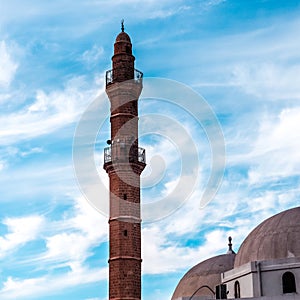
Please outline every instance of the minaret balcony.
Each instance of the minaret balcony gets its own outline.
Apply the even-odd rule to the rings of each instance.
[[[124,77],[122,76],[116,76],[121,74],[123,75],[128,73],[128,68],[118,68],[117,70],[113,70],[113,69],[106,71],[106,87],[111,84],[115,83],[116,82],[120,82],[125,81],[120,79],[120,78]],[[134,69],[133,76],[129,76],[137,83],[140,84],[142,83],[143,73],[140,71],[136,69]],[[117,78],[119,77],[119,79]],[[114,74],[115,73],[117,74]]]
[[[111,146],[109,147],[104,148],[104,164],[112,162],[112,148]],[[146,152],[144,148],[138,147],[138,162],[146,164]],[[113,159],[120,162],[126,161],[130,161],[127,156],[126,158],[122,155],[118,155],[116,152]]]

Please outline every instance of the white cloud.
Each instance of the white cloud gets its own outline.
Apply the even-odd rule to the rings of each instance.
[[[170,272],[190,267],[206,258],[226,249],[227,235],[232,233],[235,244],[239,242],[248,234],[251,227],[272,212],[273,207],[281,208],[291,204],[296,195],[277,194],[267,191],[255,196],[246,186],[239,186],[233,181],[224,182],[225,189],[202,211],[198,210],[201,194],[200,186],[190,201],[173,215],[158,223],[144,225],[143,238],[143,261],[145,273],[153,274]],[[47,250],[38,257],[38,263],[44,263],[44,271],[63,265],[71,267],[71,272],[62,276],[23,279],[14,277],[8,278],[0,295],[0,299],[19,299],[36,297],[40,299],[45,295],[66,288],[80,285],[92,277],[96,281],[107,276],[99,270],[83,270],[84,261],[91,255],[94,247],[107,239],[107,220],[94,211],[89,211],[89,206],[77,201],[75,211],[68,211],[61,221],[49,223],[44,233]],[[248,93],[263,98],[278,99],[299,98],[298,65],[287,69],[284,63],[264,62],[266,53],[271,57],[272,48],[278,41],[265,49],[256,38],[249,39],[249,35],[243,33],[244,40],[239,36],[236,43],[224,36],[225,44],[202,47],[210,56],[231,63],[233,57],[244,61],[249,53],[254,57],[261,55],[262,61],[236,64],[232,85],[238,85]],[[48,92],[44,89],[38,91],[34,102],[25,109],[1,117],[2,142],[13,142],[18,139],[35,137],[59,129],[75,121],[97,88],[80,84],[85,81],[78,77],[77,83],[69,82],[63,90]],[[296,151],[299,147],[299,136],[294,128],[299,128],[299,113],[287,111],[281,116],[265,119],[258,134],[259,136],[251,154],[242,156],[242,160],[254,164],[249,173],[252,184],[260,182],[269,170],[272,176],[296,174],[300,155]],[[136,6],[139,11],[138,15],[135,9],[130,10],[132,18],[145,19],[153,17],[160,18],[183,12],[173,8],[181,1],[147,1],[141,6],[139,0],[115,1],[110,3],[102,1],[87,1],[86,6],[91,6],[101,12],[96,21],[87,14],[94,24],[71,28],[75,32],[89,31],[91,27],[99,29],[101,14],[105,15],[108,10],[117,15],[128,6]],[[52,9],[59,3],[55,1],[56,5],[48,4],[24,10],[19,8],[18,15],[12,14],[12,19],[24,18],[23,13],[41,16],[46,19],[48,14],[63,10]],[[175,163],[168,145],[163,145],[159,148],[147,149],[147,156],[162,153],[166,154],[166,164],[171,166]],[[95,47],[83,54],[83,58],[89,65],[100,59],[102,48]],[[171,177],[163,190],[166,194],[174,190],[175,179]],[[195,241],[201,246],[187,246],[183,243],[188,240]],[[215,55],[214,51],[226,51],[230,52],[230,56]],[[25,156],[39,151],[33,147],[32,151],[23,151],[21,155]],[[218,5],[222,0],[205,1],[210,5]],[[183,141],[178,144],[182,150],[188,144]],[[192,48],[199,52],[201,47],[187,47],[183,51]],[[14,2],[7,2],[6,6],[16,7]],[[41,175],[40,170],[34,170],[36,178]],[[77,3],[67,8],[78,10]],[[77,15],[66,12],[77,21]],[[164,171],[160,169],[156,176],[160,177]],[[219,70],[225,66],[218,61]],[[178,199],[187,192],[183,189]],[[52,169],[52,177],[58,176]],[[195,57],[186,53],[184,57]],[[189,74],[186,80],[193,80]],[[107,180],[107,173],[101,173]],[[284,41],[280,46],[289,44]],[[82,20],[78,20],[78,24],[83,24]],[[224,94],[219,97],[221,103]],[[253,140],[248,142],[251,148]],[[244,47],[237,47],[245,42]],[[186,65],[189,60],[182,60]],[[98,5],[101,10],[90,3]],[[58,26],[56,32],[63,28]],[[0,96],[6,100],[8,96]],[[202,234],[206,235],[202,242]],[[193,65],[198,60],[193,59]],[[173,69],[178,73],[178,67]],[[190,180],[193,174],[185,180]],[[201,241],[196,241],[200,235]],[[217,35],[216,40],[221,41]]]
[[[142,234],[143,240],[142,248],[143,258],[143,269],[145,274],[159,274],[188,269],[198,263],[208,258],[227,251],[227,236],[232,235],[237,243],[242,240],[249,231],[251,224],[241,225],[236,229],[235,224],[230,221],[232,215],[236,208],[237,198],[237,193],[231,195],[224,205],[224,195],[215,199],[204,209],[199,210],[199,205],[201,192],[201,188],[198,187],[192,197],[179,209],[173,214],[158,222],[151,224],[145,224]],[[189,242],[196,242],[197,246],[189,245]],[[226,226],[222,224],[227,222]],[[221,205],[224,208],[220,209]]]
[[[1,130],[0,135],[0,139],[1,143],[6,144],[13,143],[21,140],[35,137],[49,133],[64,127],[76,121],[90,102],[92,100],[97,96],[97,89],[100,89],[99,84],[91,83],[86,82],[85,77],[77,77],[68,81],[64,90],[53,91],[47,94],[42,90],[38,91],[37,92],[35,101],[27,108],[8,114],[2,114],[0,117]]]
[[[165,8],[160,10],[156,9],[152,11],[149,15],[149,18],[152,19],[163,18],[167,18],[180,13],[185,10],[189,10],[191,8],[188,6],[184,5],[175,9],[173,8],[165,9]]]
[[[50,271],[54,269],[68,266],[71,270],[54,276],[50,273],[42,277],[38,277],[23,279],[10,277],[3,283],[3,287],[0,291],[0,299],[14,299],[22,297],[22,299],[29,299],[36,298],[40,299],[41,295],[54,294],[64,289],[82,284],[98,282],[107,278],[107,268],[88,269],[84,265],[86,258],[92,255],[92,248],[99,245],[107,239],[108,226],[106,218],[101,215],[89,205],[83,197],[80,197],[75,200],[75,205],[74,210],[71,216],[67,215],[60,221],[50,221],[38,216],[26,217],[11,219],[5,219],[3,223],[8,227],[9,233],[0,238],[0,253],[4,254],[11,250],[32,240],[38,238],[40,233],[44,237],[47,250],[40,255],[22,260],[19,262],[28,265],[41,267],[43,264],[46,269]]]
[[[0,298],[4,300],[9,299],[40,299],[44,295],[52,295],[57,293],[61,290],[65,288],[72,287],[76,287],[81,284],[94,283],[106,279],[107,275],[107,268],[99,269],[89,269],[83,268],[75,271],[72,271],[62,275],[48,276],[24,279],[20,279],[16,278],[8,277],[6,281],[3,283],[3,287],[0,291]]]
[[[26,151],[21,152],[20,155],[23,157],[29,156],[29,155],[41,153],[43,152],[43,148],[41,147],[34,147]]]
[[[232,72],[233,78],[232,84],[239,86],[245,90],[248,93],[267,100],[299,99],[300,95],[300,79],[298,75],[300,71],[300,65],[295,64],[291,65],[270,62],[268,63],[246,63],[235,66]]]
[[[88,257],[92,255],[92,248],[107,240],[108,225],[106,219],[92,207],[88,203],[83,196],[75,199],[75,206],[72,216],[66,216],[60,221],[52,222],[48,222],[47,227],[47,231],[43,233],[45,234],[46,251],[35,258],[30,259],[31,262],[37,262],[47,264],[49,268],[51,264],[53,269],[58,266],[68,266],[73,270],[80,268]]]
[[[219,5],[222,3],[226,2],[228,0],[207,0],[209,1],[205,1],[205,5],[208,7],[211,7]]]
[[[224,248],[224,246],[226,239],[226,233],[221,230],[214,230],[209,232],[205,235],[205,239],[201,245],[197,247],[180,246],[173,242],[169,241],[164,231],[163,232],[159,226],[151,226],[143,230],[143,244],[142,248],[143,258],[143,272],[146,274],[156,274],[172,272],[192,267],[194,265],[212,256],[217,252]],[[219,242],[224,240],[224,244]]]
[[[77,266],[77,262],[84,261],[89,254],[89,249],[90,243],[84,235],[76,233],[70,233],[63,232],[63,233],[54,235],[46,238],[46,242],[47,252],[41,259],[48,261],[54,260],[55,262],[60,261],[64,262],[72,268]]]
[[[15,250],[30,241],[37,239],[39,235],[43,228],[45,220],[42,216],[26,216],[28,217],[12,218],[6,218],[1,222],[7,227],[8,233],[1,237],[0,238],[0,257],[5,257],[11,251]]]
[[[3,160],[0,160],[0,172],[5,168],[6,164],[7,163]]]
[[[95,65],[100,59],[103,55],[104,51],[103,47],[95,45],[91,48],[93,49],[86,50],[82,55],[82,60],[89,66]]]
[[[299,175],[300,165],[300,155],[299,151],[300,145],[300,133],[298,129],[300,126],[300,107],[283,109],[278,116],[268,116],[262,121],[257,139],[254,143],[252,152],[250,153],[248,158],[252,159],[252,165],[249,172],[250,183],[254,184],[264,181],[273,179],[275,180],[280,177],[285,177]]]
[[[278,212],[293,206],[297,197],[297,192],[275,191],[264,190],[257,194],[250,190],[247,182],[235,182],[225,178],[222,188],[215,199],[207,206],[203,209],[199,210],[199,201],[202,190],[198,187],[192,198],[188,201],[177,211],[172,215],[158,222],[151,224],[145,224],[142,235],[143,239],[143,269],[145,274],[163,274],[189,268],[202,261],[218,254],[226,253],[227,249],[227,240],[228,236],[233,236],[234,248],[237,252],[238,247],[254,227],[270,216]],[[196,242],[199,246],[192,245]],[[204,234],[204,238],[200,237]],[[192,242],[190,246],[188,242]]]
[[[10,53],[7,45],[5,41],[0,41],[0,87],[8,87],[12,81],[13,79],[18,66],[13,60]]]

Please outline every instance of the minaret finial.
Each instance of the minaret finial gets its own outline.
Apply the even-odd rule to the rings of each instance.
[[[235,253],[232,248],[232,238],[230,235],[228,238],[229,243],[228,244],[229,248],[227,252],[227,254],[232,254],[230,253],[234,254],[235,254]]]
[[[124,31],[124,19],[122,19],[121,22],[121,29],[123,33]]]

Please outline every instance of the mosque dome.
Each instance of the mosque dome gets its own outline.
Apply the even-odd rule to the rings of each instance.
[[[269,218],[256,227],[248,236],[241,245],[239,250],[236,256],[234,266],[235,268],[251,261],[270,260],[293,257],[300,257],[300,207],[296,207],[282,212]]]
[[[227,253],[227,254],[216,256],[208,259],[198,264],[189,270],[183,277],[180,281],[176,288],[172,297],[172,300],[174,300],[180,297],[188,297],[192,295],[199,289],[199,291],[195,294],[198,296],[213,296],[212,291],[215,291],[215,287],[221,283],[221,273],[222,273],[233,268],[235,256],[235,253],[232,251]]]

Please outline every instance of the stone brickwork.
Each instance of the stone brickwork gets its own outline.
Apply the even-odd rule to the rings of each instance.
[[[104,168],[108,174],[110,183],[109,254],[109,300],[141,300],[141,230],[140,207],[140,175],[145,167],[145,163],[139,161],[138,152],[138,99],[142,89],[142,85],[141,80],[134,81],[134,62],[135,58],[132,54],[132,45],[129,37],[125,32],[121,32],[116,39],[114,47],[113,66],[113,70],[108,72],[113,75],[107,81],[106,91],[111,104],[111,160],[104,163]]]

